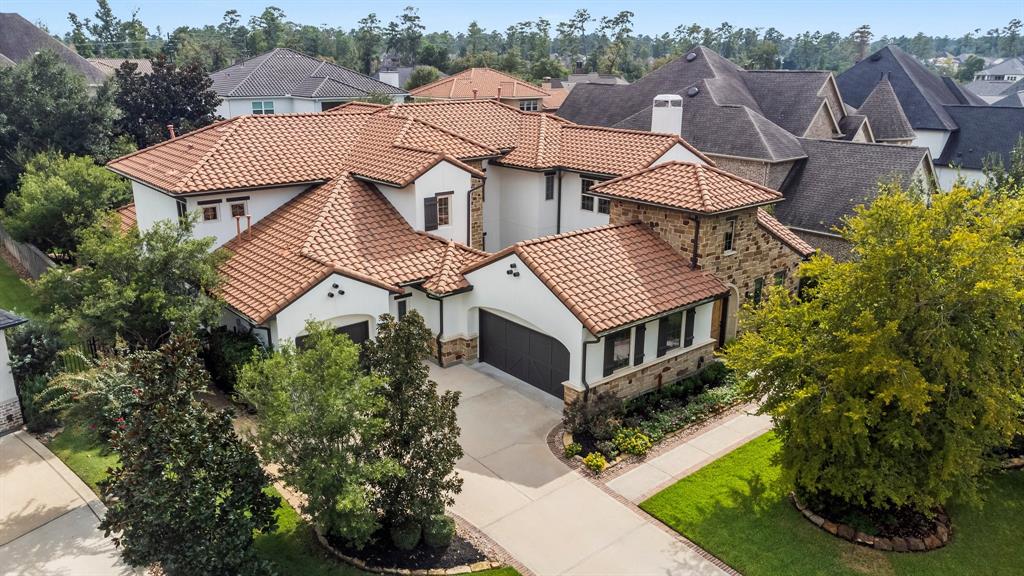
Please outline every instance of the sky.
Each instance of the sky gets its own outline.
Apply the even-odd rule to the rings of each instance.
[[[141,20],[153,32],[158,26],[166,33],[181,25],[199,26],[219,23],[225,11],[232,8],[238,10],[246,21],[269,4],[280,7],[291,21],[307,24],[349,28],[369,12],[374,12],[386,23],[408,5],[417,6],[427,31],[463,31],[474,18],[486,30],[502,30],[514,23],[544,16],[554,24],[571,16],[577,8],[586,7],[594,16],[612,15],[621,10],[633,10],[635,32],[654,35],[672,31],[677,25],[695,23],[714,27],[726,20],[735,27],[775,27],[788,36],[808,30],[850,32],[862,23],[870,24],[876,37],[917,34],[960,36],[978,28],[983,33],[992,28],[1005,26],[1012,18],[1024,19],[1024,0],[778,0],[774,1],[704,0],[700,1],[602,0],[516,0],[508,1],[466,0],[336,1],[314,0],[237,0],[202,1],[197,0],[111,0],[110,4],[118,18],[127,19],[133,10],[138,9]],[[95,0],[0,0],[0,12],[16,12],[31,21],[44,23],[52,33],[63,34],[70,28],[66,13],[74,12],[83,17],[95,13]]]

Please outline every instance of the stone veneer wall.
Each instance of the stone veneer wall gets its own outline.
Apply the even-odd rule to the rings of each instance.
[[[471,176],[470,212],[470,219],[469,242],[470,247],[480,250],[484,250],[484,231],[483,227],[484,213],[483,207],[485,192],[485,181],[475,176]],[[478,170],[484,170],[482,161],[474,161],[467,164]]]
[[[717,168],[764,186],[769,186],[771,166],[771,164],[767,162],[751,159],[745,159],[707,154],[714,161]]]
[[[23,419],[20,404],[16,397],[1,404],[0,405],[0,432],[5,432],[15,430],[21,427],[23,423]]]
[[[816,114],[807,128],[803,137],[807,138],[828,140],[832,139],[836,135],[830,114],[826,107],[821,107]]]
[[[590,386],[591,393],[602,392],[611,392],[621,399],[626,400],[657,389],[696,373],[713,361],[716,342],[709,343],[638,369],[624,372],[621,376],[613,375]],[[564,388],[564,402],[568,404],[582,397],[583,392],[567,385]]]
[[[478,354],[478,337],[471,338],[458,338],[442,342],[442,355],[440,366],[447,367],[460,363],[467,362],[476,359]],[[436,338],[432,338],[430,344],[431,358],[436,364],[438,360],[437,353]]]

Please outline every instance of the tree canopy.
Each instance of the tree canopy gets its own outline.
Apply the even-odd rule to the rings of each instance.
[[[763,399],[762,409],[772,415],[782,444],[781,465],[800,491],[838,498],[851,504],[880,508],[909,507],[927,514],[953,497],[974,498],[993,459],[991,453],[1021,431],[1024,396],[1024,249],[1013,239],[1024,224],[1023,202],[957,187],[952,192],[935,195],[930,206],[911,193],[889,188],[848,222],[843,235],[853,243],[854,261],[841,263],[819,256],[800,269],[806,286],[803,299],[772,290],[766,302],[745,317],[743,334],[726,349],[726,359],[751,399]]]

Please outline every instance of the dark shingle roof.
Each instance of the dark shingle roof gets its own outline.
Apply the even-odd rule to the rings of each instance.
[[[12,62],[19,63],[32,58],[38,51],[52,51],[73,70],[84,76],[89,85],[101,85],[106,79],[105,75],[85,59],[63,44],[16,13],[0,13],[0,54]]]
[[[1019,56],[1007,58],[999,63],[980,71],[979,74],[986,75],[1017,75],[1024,74],[1024,57]]]
[[[1015,86],[1021,86],[1024,80],[1015,81],[1003,80],[975,80],[965,85],[965,89],[981,97],[988,96],[998,96],[1008,93]],[[1016,88],[1019,90],[1024,88]]]
[[[278,48],[211,74],[213,89],[220,97],[253,97],[290,96],[310,98],[324,98],[328,97],[349,98],[365,97],[372,93],[379,93],[395,95],[406,94],[404,90],[351,70],[284,48]]]
[[[982,169],[985,159],[990,153],[1002,156],[1004,163],[1008,163],[1010,154],[1019,139],[1024,133],[1024,108],[1004,106],[949,106],[945,109],[959,127],[950,137],[940,157],[936,160],[936,164],[946,166],[958,166],[969,169]]]
[[[843,140],[852,140],[856,135],[862,126],[868,121],[867,117],[859,114],[849,114],[840,121],[840,129],[843,134]]]
[[[0,330],[19,325],[27,321],[28,320],[0,308]]]
[[[856,107],[861,107],[881,78],[887,77],[913,129],[954,130],[956,126],[942,106],[966,103],[977,105],[986,105],[977,95],[965,91],[953,82],[947,82],[927,69],[913,57],[895,46],[891,45],[883,48],[859,62],[835,78],[846,102]]]
[[[744,74],[744,79],[750,91],[757,101],[765,117],[795,135],[804,135],[825,99],[819,94],[832,75],[828,71],[791,71],[769,70],[767,71],[751,71]],[[833,109],[832,114],[842,115],[843,111]]]
[[[891,84],[887,78],[882,78],[877,84],[858,109],[858,113],[867,117],[869,121],[875,138],[879,141],[906,140],[912,140],[916,135],[899,102]]]
[[[1012,93],[997,101],[992,103],[990,106],[995,107],[1024,107],[1024,87],[1022,87],[1020,91]]]
[[[897,179],[904,185],[910,184],[914,173],[927,157],[927,148],[855,142],[801,139],[807,158],[799,163],[782,187],[784,201],[776,205],[774,214],[778,220],[790,227],[829,233],[846,217],[852,214],[854,207],[871,201],[877,193],[878,183]]]

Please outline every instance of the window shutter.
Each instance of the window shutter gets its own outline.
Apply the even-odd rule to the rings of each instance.
[[[657,345],[657,357],[661,357],[666,353],[669,328],[669,319],[666,315],[659,319]]]
[[[692,308],[686,311],[684,333],[684,347],[688,347],[692,345],[694,340],[694,329],[696,309]]]
[[[603,375],[606,376],[610,375],[614,370],[614,341],[611,334],[607,336],[605,336],[605,341],[604,362]]]
[[[426,231],[436,230],[438,227],[437,212],[437,201],[436,197],[428,197],[424,199],[424,227]]]
[[[644,351],[646,327],[645,325],[638,325],[635,330],[634,357],[633,366],[643,363],[644,359]]]

